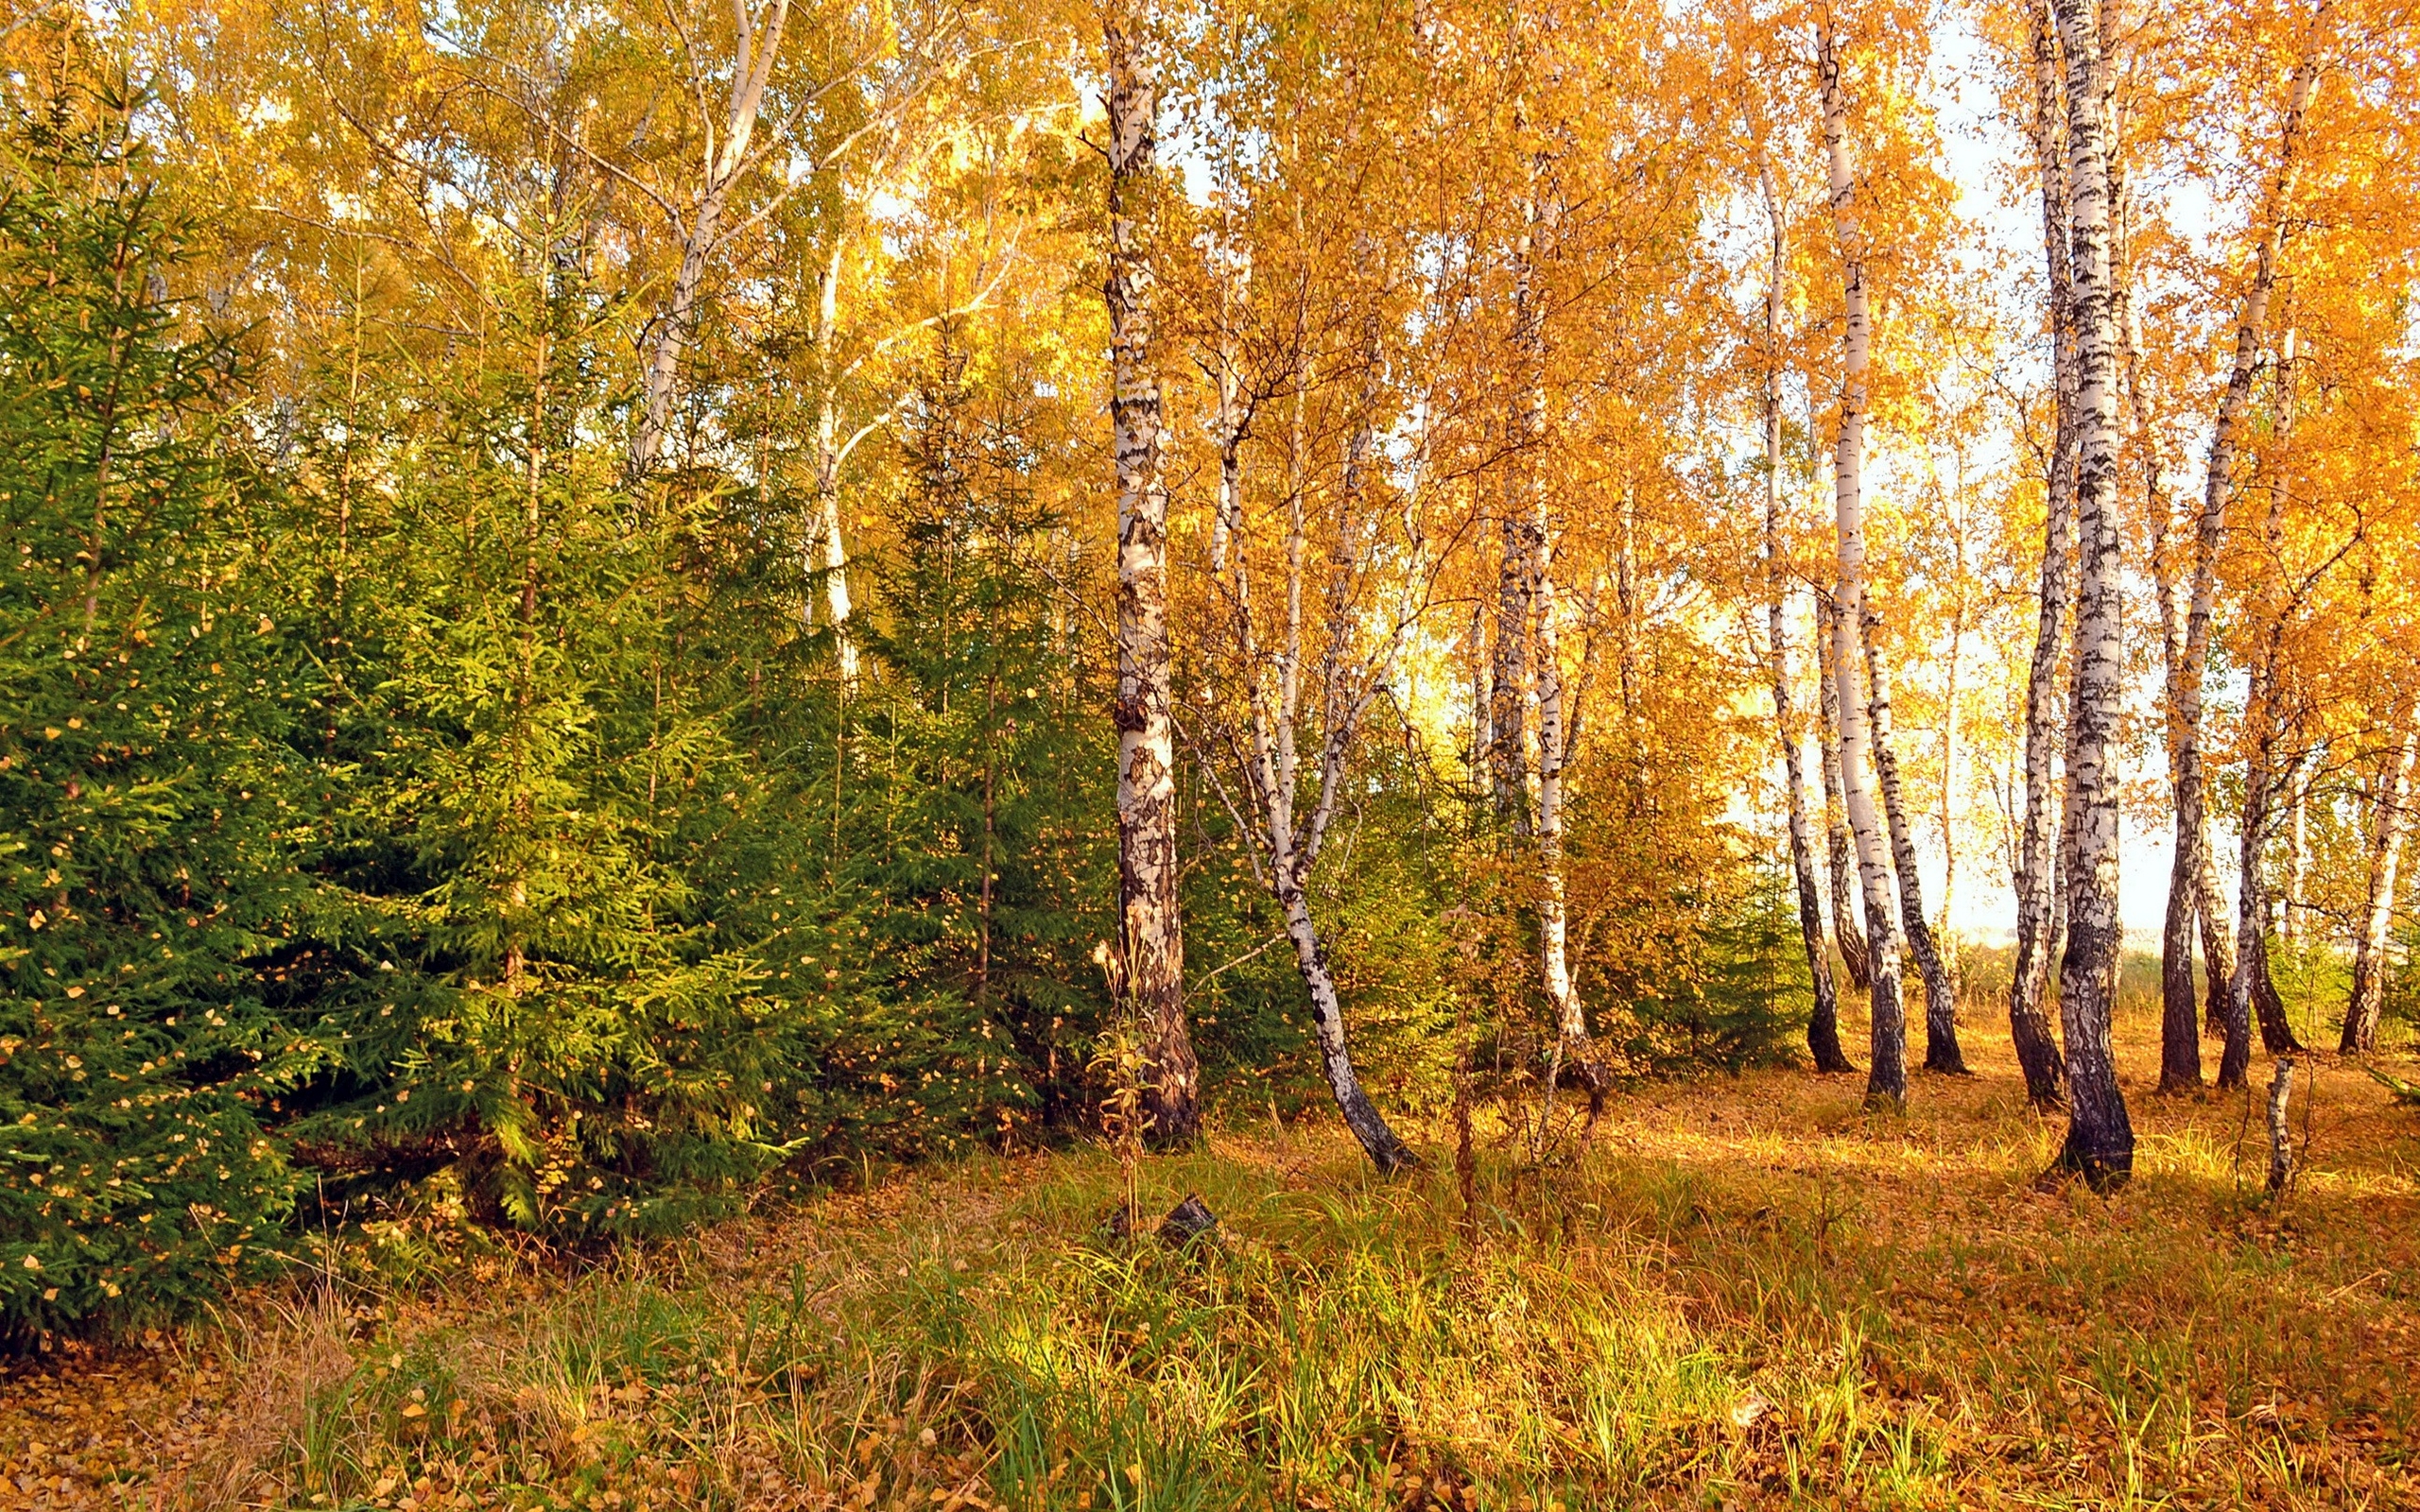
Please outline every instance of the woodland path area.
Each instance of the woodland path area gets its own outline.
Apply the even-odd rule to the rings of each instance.
[[[2139,1010],[2119,1022],[2142,1149],[2134,1183],[2113,1197],[2036,1186],[2061,1128],[2028,1112],[2003,1034],[1969,1034],[1973,1078],[1918,1077],[1906,1122],[1867,1120],[1858,1079],[1778,1071],[1667,1085],[1618,1098],[1581,1168],[1516,1174],[1508,1145],[1481,1162],[1478,1246],[1466,1246],[1450,1168],[1380,1181],[1327,1118],[1222,1132],[1198,1154],[1143,1161],[1138,1194],[1156,1210],[1198,1190],[1224,1221],[1219,1238],[1183,1253],[1107,1238],[1121,1169],[1106,1151],[983,1160],[903,1176],[579,1272],[396,1230],[363,1242],[330,1283],[256,1296],[222,1327],[119,1354],[74,1354],[0,1381],[0,1505],[53,1507],[1322,1507],[1720,1505],[2406,1506],[2420,1495],[2415,1169],[2420,1125],[2357,1066],[2328,1061],[2292,1119],[2305,1167],[2282,1204],[2264,1199],[2262,1112],[2235,1099],[2162,1100],[2136,1080],[2156,1059],[2157,1022]]]

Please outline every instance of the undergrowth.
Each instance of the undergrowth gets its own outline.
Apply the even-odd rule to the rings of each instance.
[[[1868,1119],[1851,1084],[1775,1073],[1674,1086],[1618,1103],[1584,1159],[1539,1170],[1516,1161],[1520,1142],[1483,1124],[1477,1211],[1464,1213],[1447,1160],[1391,1184],[1368,1176],[1340,1136],[1266,1125],[1143,1166],[1143,1197],[1162,1210],[1196,1191],[1221,1218],[1217,1234],[1181,1248],[1112,1237],[1122,1176],[1109,1151],[978,1160],[733,1224],[693,1242],[631,1249],[581,1274],[510,1247],[415,1247],[393,1233],[333,1246],[320,1278],[151,1368],[194,1428],[112,1464],[144,1505],[342,1507],[1354,1508],[1785,1505],[2407,1505],[2420,1409],[2400,1381],[2414,1353],[2411,1130],[2355,1067],[2321,1074],[2303,1183],[2274,1205],[2259,1192],[2233,1101],[2147,1102],[2139,1177],[2116,1199],[2036,1188],[2057,1131],[2025,1112],[2008,1074],[1927,1083],[1907,1120]]]

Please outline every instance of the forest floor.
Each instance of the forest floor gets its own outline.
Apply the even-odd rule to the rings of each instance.
[[[576,1270],[523,1254],[433,1247],[394,1229],[366,1234],[332,1278],[260,1294],[213,1326],[113,1350],[52,1355],[0,1377],[0,1505],[191,1507],[1013,1508],[1840,1506],[2420,1506],[2420,1112],[2397,1108],[2361,1069],[2321,1057],[2314,1097],[2292,1117],[2305,1168],[2283,1202],[2266,1200],[2263,1115],[2241,1096],[2157,1099],[2138,1074],[2126,1083],[2141,1140],[2135,1181],[2114,1197],[2037,1186],[2060,1128],[2027,1112],[2005,1040],[1979,1006],[1968,1035],[1973,1078],[1919,1077],[1905,1119],[1861,1113],[1858,1080],[1776,1072],[1658,1086],[1615,1102],[1583,1162],[1525,1173],[1508,1138],[1483,1150],[1474,1244],[1449,1166],[1380,1182],[1327,1119],[1228,1130],[1194,1155],[1143,1160],[1133,1177],[1149,1212],[1199,1191],[1222,1220],[1218,1237],[1184,1249],[1115,1241],[1102,1227],[1125,1178],[1115,1154],[1093,1149],[925,1169]],[[2155,1066],[2154,1025],[2138,1012],[2120,1026],[2125,1064]]]

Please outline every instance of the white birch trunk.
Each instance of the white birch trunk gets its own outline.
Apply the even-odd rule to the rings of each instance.
[[[816,338],[821,365],[816,418],[816,467],[814,497],[821,558],[818,563],[843,687],[854,689],[858,674],[858,658],[850,626],[854,607],[847,576],[848,558],[839,494],[839,471],[843,455],[838,436],[839,394],[834,372],[838,292],[845,249],[836,245],[819,279]]]
[[[2052,850],[2062,829],[2054,767],[2064,742],[2057,725],[2057,674],[2071,590],[2068,560],[2073,528],[2073,415],[2076,376],[2072,333],[2066,167],[2058,147],[2060,116],[2056,39],[2048,0],[2039,0],[2033,14],[2036,164],[2041,177],[2054,383],[2054,424],[2047,469],[2045,542],[2039,576],[2037,627],[2027,686],[2024,749],[2024,810],[2015,854],[2016,942],[2010,993],[2011,1037],[2034,1108],[2049,1109],[2065,1103],[2065,1067],[2045,1004],[2056,932],[2058,870]]]
[[[2298,175],[2303,121],[2316,83],[2316,68],[2307,59],[2293,77],[2281,133],[2279,160],[2263,213],[2252,280],[2239,309],[2230,375],[2216,413],[2195,536],[2190,596],[2178,677],[2171,692],[2171,740],[2175,747],[2176,865],[2171,888],[2190,886],[2202,921],[2214,1015],[2223,1032],[2232,1010],[2234,979],[2240,963],[2226,937],[2225,912],[2207,833],[2204,759],[2201,745],[2204,679],[2217,596],[2219,559],[2231,496],[2237,442],[2266,339],[2267,312],[2281,265],[2285,218]],[[2219,1082],[2221,1088],[2241,1086],[2248,1072],[2248,1042],[2238,1056],[2232,1045],[2221,1060]]]
[[[1118,644],[1115,723],[1119,735],[1117,803],[1121,913],[1115,976],[1137,1022],[1151,1080],[1144,1099],[1152,1139],[1164,1144],[1189,1142],[1200,1134],[1197,1064],[1184,1017],[1167,597],[1167,493],[1162,472],[1162,408],[1152,329],[1155,284],[1148,220],[1155,173],[1155,81],[1140,53],[1142,18],[1134,0],[1119,0],[1104,18],[1109,81],[1109,264],[1105,294],[1110,327],[1113,391],[1111,404],[1118,510]]]
[[[1820,37],[1821,90],[1830,202],[1841,257],[1844,286],[1841,393],[1834,461],[1837,556],[1833,660],[1839,682],[1843,803],[1857,849],[1871,961],[1871,1048],[1868,1098],[1899,1107],[1906,1097],[1905,1025],[1900,986],[1898,933],[1893,922],[1890,854],[1867,773],[1869,735],[1865,704],[1857,695],[1858,642],[1864,610],[1865,548],[1862,511],[1862,456],[1871,335],[1863,239],[1855,210],[1855,176],[1838,42],[1827,26]]]
[[[1537,573],[1535,673],[1538,694],[1538,748],[1537,862],[1539,870],[1538,906],[1542,986],[1558,1027],[1557,1056],[1568,1061],[1578,1082],[1592,1094],[1592,1108],[1609,1082],[1606,1071],[1595,1061],[1583,1005],[1573,981],[1568,957],[1564,841],[1564,768],[1569,746],[1553,571],[1550,554]],[[1539,516],[1545,513],[1542,490],[1537,500]]]
[[[1530,836],[1534,816],[1530,799],[1528,711],[1536,694],[1533,639],[1537,623],[1537,575],[1545,554],[1539,513],[1528,496],[1528,482],[1545,464],[1534,455],[1544,442],[1544,330],[1537,266],[1539,222],[1532,164],[1530,187],[1524,200],[1522,232],[1514,250],[1515,271],[1511,348],[1521,381],[1520,395],[1507,418],[1508,442],[1514,455],[1503,483],[1491,714],[1491,779],[1499,816],[1517,838]]]
[[[1219,442],[1220,470],[1212,564],[1244,687],[1245,730],[1236,754],[1252,816],[1236,816],[1253,845],[1254,870],[1277,903],[1310,1004],[1323,1076],[1345,1123],[1382,1175],[1419,1163],[1367,1095],[1352,1060],[1340,1003],[1310,904],[1309,885],[1347,775],[1347,763],[1370,702],[1392,672],[1417,598],[1411,598],[1374,662],[1356,654],[1353,587],[1367,572],[1372,552],[1364,523],[1375,454],[1380,353],[1374,318],[1365,323],[1362,412],[1347,449],[1337,537],[1328,555],[1327,633],[1316,671],[1322,732],[1317,793],[1307,822],[1298,822],[1300,772],[1297,757],[1305,581],[1309,557],[1301,459],[1301,394],[1308,375],[1298,374],[1293,453],[1289,462],[1286,538],[1286,620],[1272,691],[1253,602],[1252,533],[1244,507],[1241,453],[1245,421],[1233,351],[1222,331]]]
[[[2385,765],[2374,810],[2364,909],[2355,947],[2350,997],[2340,1047],[2344,1055],[2373,1051],[2383,995],[2389,935],[2396,888],[2399,854],[2408,826],[2415,757],[2420,755],[2420,711],[2407,711],[2401,743]]]
[[[1927,1042],[1924,1069],[1952,1074],[1968,1074],[1956,1037],[1956,997],[1925,908],[1909,808],[1892,738],[1893,712],[1887,659],[1880,644],[1880,618],[1869,593],[1862,620],[1869,691],[1869,733],[1896,881],[1902,931],[1916,960],[1926,997]]]
[[[1772,692],[1776,735],[1783,753],[1791,867],[1813,1000],[1807,1033],[1809,1051],[1819,1074],[1852,1073],[1839,1040],[1837,993],[1832,975],[1814,856],[1815,844],[1806,798],[1797,718],[1792,704],[1785,610],[1786,577],[1781,542],[1780,478],[1785,464],[1781,418],[1781,314],[1787,265],[1785,231],[1770,164],[1759,162],[1760,180],[1771,221],[1771,250],[1765,315],[1766,379],[1763,398],[1765,457],[1764,539],[1769,679]]]
[[[694,335],[708,266],[720,248],[729,198],[749,160],[750,146],[786,25],[787,0],[772,0],[761,27],[743,0],[733,0],[738,50],[718,141],[710,133],[698,191],[683,238],[682,258],[667,302],[653,324],[643,382],[640,419],[631,445],[627,467],[633,476],[646,472],[657,460],[667,431],[682,359]]]
[[[1954,603],[1945,697],[1941,821],[1945,859],[1944,887],[1941,900],[1939,938],[1953,1004],[1962,1000],[1962,962],[1954,917],[1960,861],[1956,818],[1960,810],[1960,697],[1967,607],[1965,601],[1967,572],[1963,515],[1957,535],[1955,569],[1958,585]]]
[[[2068,808],[2074,852],[2067,880],[2067,936],[2061,966],[2061,1015],[2071,1121],[2060,1162],[2100,1189],[2121,1184],[2131,1177],[2135,1140],[2115,1069],[2111,1029],[2122,939],[2118,890],[2119,797],[2116,757],[2123,673],[2120,533],[2117,493],[2116,347],[2109,244],[2110,176],[2099,16],[2088,0],[2057,0],[2058,33],[2066,53],[2072,310],[2076,354],[2076,490],[2079,546],[2078,608],[2067,755]]]
[[[1836,617],[1829,589],[1817,589],[1817,626],[1814,650],[1819,671],[1818,739],[1824,800],[1828,889],[1834,935],[1850,985],[1858,992],[1871,989],[1870,958],[1854,884],[1854,846],[1845,816],[1840,752],[1840,688],[1833,660]]]
[[[1589,1097],[1592,1126],[1612,1079],[1593,1050],[1583,1005],[1573,982],[1568,954],[1564,807],[1564,767],[1570,752],[1552,550],[1553,534],[1547,468],[1547,411],[1542,264],[1554,223],[1552,206],[1541,200],[1534,163],[1519,248],[1513,352],[1523,384],[1512,421],[1523,522],[1519,544],[1526,557],[1521,585],[1528,598],[1530,691],[1537,713],[1534,816],[1540,984],[1556,1028],[1547,1072],[1549,1106],[1565,1064]]]
[[[2278,770],[2286,722],[2279,686],[2285,627],[2294,610],[2290,598],[2251,607],[2245,618],[2263,624],[2262,651],[2252,666],[2241,727],[2247,749],[2240,829],[2236,967],[2230,986],[2220,1083],[2227,1088],[2239,1084],[2248,1065],[2250,1027],[2256,1016],[2264,1049],[2274,1055],[2300,1051],[2272,974],[2266,938],[2272,899],[2263,864],[2281,794],[2290,797],[2298,779],[2294,761]],[[2275,432],[2281,470],[2289,455],[2294,420],[2295,334],[2289,328],[2280,345],[2275,369],[2277,399]],[[2262,538],[2268,561],[2282,561],[2289,490],[2282,475],[2273,480]]]

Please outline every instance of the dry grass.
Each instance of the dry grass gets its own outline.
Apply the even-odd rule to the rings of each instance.
[[[407,1285],[372,1254],[193,1337],[17,1375],[0,1406],[0,1486],[43,1505],[1094,1508],[1731,1505],[2403,1506],[2420,1499],[2414,1250],[2420,1123],[2354,1067],[2324,1065],[2307,1119],[2306,1175],[2282,1204],[2262,1197],[2259,1119],[2238,1099],[2165,1101],[2129,1083],[2142,1141],[2136,1180],[2115,1198],[2035,1188],[2059,1131],[2026,1112],[2003,1039],[1978,1025],[1974,1079],[1921,1078],[1905,1120],[1868,1118],[1854,1083],[1784,1073],[1661,1087],[1621,1101],[1578,1168],[1524,1172],[1506,1144],[1488,1152],[1476,1247],[1463,1244],[1448,1173],[1379,1184],[1329,1129],[1233,1131],[1194,1156],[1145,1162],[1144,1196],[1158,1207],[1197,1189],[1225,1221],[1220,1240],[1182,1254],[1106,1238],[1118,1167],[1098,1151],[972,1163],[907,1177],[573,1274],[500,1252],[455,1257]],[[2154,1065],[2147,1020],[2120,1026],[2128,1065]]]

